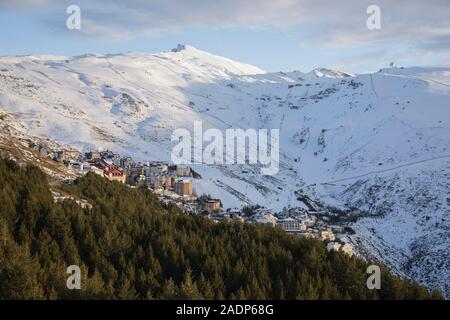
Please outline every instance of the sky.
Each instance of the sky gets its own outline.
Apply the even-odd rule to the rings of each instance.
[[[89,53],[105,54],[133,51],[154,52],[167,51],[175,47],[178,43],[191,45],[199,49],[257,66],[268,71],[287,71],[298,70],[306,72],[318,67],[325,67],[353,73],[373,72],[394,62],[397,66],[450,66],[450,0],[381,0],[347,0],[335,1],[313,0],[189,0],[15,0],[0,0],[0,55],[32,55],[45,54],[73,56]],[[66,20],[72,15],[65,10],[72,4],[80,7],[81,29],[67,29]],[[376,5],[380,10],[380,29],[367,28],[367,20],[373,21],[374,11],[366,11],[370,5]]]

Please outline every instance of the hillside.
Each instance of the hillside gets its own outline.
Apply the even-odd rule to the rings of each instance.
[[[145,160],[170,160],[171,143],[170,138],[174,129],[185,128],[192,130],[193,120],[202,120],[204,129],[211,128],[275,128],[280,129],[280,170],[276,176],[261,176],[257,165],[198,166],[194,169],[204,177],[194,186],[199,193],[208,193],[221,198],[225,208],[256,203],[278,211],[287,206],[305,206],[297,195],[306,195],[327,206],[343,209],[358,209],[362,215],[352,227],[358,232],[349,239],[363,256],[383,261],[394,271],[428,286],[450,292],[450,222],[450,68],[388,68],[372,74],[354,75],[322,68],[306,73],[296,71],[271,73],[187,46],[178,46],[174,51],[152,54],[134,52],[114,55],[88,55],[77,57],[20,56],[0,58],[0,109],[7,115],[3,121],[17,125],[27,134],[54,139],[82,150],[107,148]]]
[[[366,286],[366,270],[368,263],[358,258],[351,258],[339,252],[327,252],[324,244],[318,241],[290,236],[280,230],[264,226],[235,223],[214,223],[203,217],[180,215],[176,208],[164,208],[148,190],[132,189],[119,183],[109,181],[91,173],[78,181],[72,187],[60,187],[74,196],[81,197],[92,203],[92,208],[82,208],[73,200],[54,203],[45,174],[35,167],[20,167],[13,161],[0,159],[0,202],[0,232],[2,240],[0,244],[0,299],[225,299],[419,299],[440,298],[436,291],[432,296],[422,287],[400,279],[383,268],[381,290],[368,290]],[[82,271],[81,290],[67,290],[66,285],[66,267],[74,264],[80,266]]]

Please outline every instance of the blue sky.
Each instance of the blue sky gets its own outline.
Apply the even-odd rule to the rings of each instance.
[[[155,52],[169,50],[179,43],[189,44],[200,49],[258,66],[269,71],[311,70],[316,67],[328,67],[350,72],[364,72],[375,71],[391,62],[404,66],[427,65],[450,65],[450,0],[434,0],[432,5],[419,0],[401,1],[378,1],[352,0],[335,1],[307,0],[227,0],[208,1],[204,0],[149,0],[110,1],[94,0],[28,0],[8,1],[0,0],[0,55],[51,54],[72,56],[88,53],[114,53],[132,51]],[[81,7],[81,30],[70,30],[65,27],[67,16],[66,9],[71,3]],[[368,30],[366,26],[367,14],[366,9],[371,4],[377,4],[381,10],[381,30]]]

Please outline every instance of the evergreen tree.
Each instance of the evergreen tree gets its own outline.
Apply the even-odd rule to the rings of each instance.
[[[192,277],[192,273],[190,269],[188,269],[185,274],[184,279],[180,286],[178,294],[178,298],[181,299],[187,299],[196,300],[201,299],[203,298],[200,293],[195,282],[193,281]]]

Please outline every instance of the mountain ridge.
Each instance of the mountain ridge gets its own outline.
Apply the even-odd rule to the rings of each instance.
[[[213,128],[276,128],[280,129],[280,173],[272,177],[260,176],[258,167],[248,165],[230,166],[199,166],[195,168],[204,178],[195,185],[196,190],[220,197],[227,208],[257,203],[279,211],[285,206],[302,206],[295,193],[306,194],[328,205],[340,208],[358,208],[368,214],[354,225],[360,232],[349,241],[360,244],[360,250],[381,260],[390,260],[392,267],[430,287],[439,287],[449,293],[448,275],[449,227],[449,160],[441,157],[449,154],[450,106],[450,68],[387,68],[375,73],[330,77],[311,72],[286,72],[268,73],[260,69],[201,51],[192,52],[132,53],[99,56],[93,55],[71,60],[22,57],[0,57],[0,109],[12,114],[12,121],[22,124],[22,129],[33,135],[50,138],[81,149],[113,149],[141,160],[170,160],[171,134],[176,127],[192,130],[193,121],[202,121],[204,129]],[[437,160],[408,166],[404,164],[431,158]],[[335,185],[323,185],[326,181]]]

